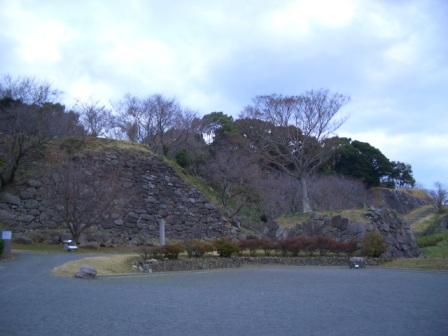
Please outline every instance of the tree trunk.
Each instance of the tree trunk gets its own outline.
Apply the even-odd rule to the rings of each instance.
[[[72,237],[72,242],[73,240],[74,245],[77,245],[79,242],[81,234],[80,230],[79,230],[72,224],[68,226]]]
[[[303,213],[308,213],[312,212],[312,209],[310,203],[308,192],[307,181],[307,179],[304,175],[300,180],[301,184],[302,194],[302,203]]]

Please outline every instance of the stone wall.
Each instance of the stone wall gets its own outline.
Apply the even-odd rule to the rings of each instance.
[[[145,264],[138,262],[136,268],[141,271],[161,272],[178,271],[208,270],[230,268],[238,268],[245,265],[279,265],[302,266],[348,266],[349,262],[349,257],[328,257],[321,256],[317,257],[245,257],[223,258],[214,258],[210,257],[173,260],[164,260],[160,261],[156,260],[151,261]],[[391,260],[386,258],[369,258],[366,265],[375,266]]]
[[[112,210],[102,214],[101,219],[82,236],[83,242],[94,242],[106,246],[136,244],[142,240],[147,241],[159,239],[159,220],[166,220],[166,239],[211,238],[234,234],[234,228],[221,215],[217,208],[206,199],[198,190],[184,182],[169,165],[148,151],[124,149],[112,146],[98,150],[87,149],[81,150],[75,158],[81,168],[86,170],[92,177],[92,184],[103,176],[105,171],[112,171],[116,172],[117,196]],[[17,182],[0,194],[0,221],[4,226],[12,229],[17,237],[28,237],[34,241],[57,242],[67,236],[68,232],[55,210],[55,206],[47,196],[53,180],[44,155],[39,157],[27,158],[17,173]]]

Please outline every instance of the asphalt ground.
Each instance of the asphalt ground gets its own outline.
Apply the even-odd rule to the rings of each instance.
[[[258,335],[394,335],[448,335],[448,272],[433,272],[369,268],[362,270],[334,267],[271,267],[247,268],[205,272],[179,272],[127,277],[104,277],[93,280],[55,277],[50,272],[51,268],[69,260],[87,256],[76,254],[58,254],[24,253],[12,261],[0,261],[0,336],[105,335]]]

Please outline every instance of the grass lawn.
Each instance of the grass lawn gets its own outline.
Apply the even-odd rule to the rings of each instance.
[[[62,245],[50,244],[43,244],[39,243],[27,244],[12,243],[12,249],[15,250],[27,251],[38,252],[48,253],[49,252],[61,252],[63,251],[63,247]]]
[[[433,258],[447,258],[448,261],[448,239],[445,239],[436,244],[437,245],[426,247],[421,249],[423,253],[426,257]]]
[[[88,265],[96,268],[97,272],[97,275],[119,275],[133,273],[139,273],[132,269],[132,263],[138,260],[139,256],[136,254],[122,254],[118,255],[102,256],[94,257],[90,257],[68,262],[60,266],[56,267],[52,270],[53,274],[60,276],[64,276],[71,277],[77,272],[82,265]]]

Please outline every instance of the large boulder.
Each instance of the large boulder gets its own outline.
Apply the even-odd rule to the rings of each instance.
[[[93,279],[95,278],[97,274],[97,270],[93,267],[88,265],[82,265],[79,270],[75,273],[74,277],[76,278],[85,279]]]
[[[388,250],[382,257],[419,257],[420,252],[414,235],[409,224],[400,217],[395,211],[388,209],[371,209],[366,212],[365,217],[369,219],[369,223],[368,232],[378,230],[384,239],[384,240],[388,246]]]

